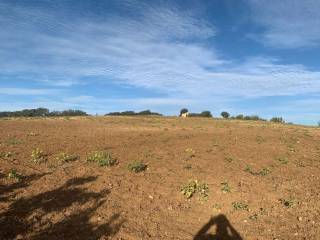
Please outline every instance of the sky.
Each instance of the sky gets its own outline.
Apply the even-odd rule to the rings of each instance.
[[[178,0],[174,1],[110,0],[0,0],[0,111],[12,111],[27,108],[47,107],[51,110],[80,109],[92,114],[103,114],[108,112],[131,110],[139,111],[147,109],[169,115],[177,115],[181,108],[187,107],[192,113],[208,110],[218,117],[221,111],[229,111],[232,115],[243,114],[249,115],[256,114],[264,118],[280,116],[289,122],[311,125],[316,125],[320,119],[320,0]]]

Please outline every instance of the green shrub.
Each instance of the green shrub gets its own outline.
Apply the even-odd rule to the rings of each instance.
[[[56,159],[61,162],[67,162],[74,161],[80,158],[78,157],[80,156],[74,155],[70,155],[66,153],[61,153],[57,155]]]
[[[282,117],[274,117],[270,119],[271,122],[280,123],[285,123],[285,122]]]
[[[190,180],[189,182],[181,187],[181,192],[187,199],[191,198],[194,194],[198,193],[199,195],[199,200],[206,200],[208,199],[208,195],[209,189],[207,184],[205,183],[198,182],[197,180]]]
[[[227,193],[231,192],[231,188],[228,183],[229,182],[222,182],[221,185],[221,191],[225,193]]]
[[[140,161],[135,161],[133,162],[128,164],[127,169],[128,167],[128,170],[136,173],[144,171],[147,167],[147,165]]]
[[[222,113],[221,111],[221,116],[224,118],[229,118],[230,114],[228,112],[224,111]]]
[[[244,119],[244,115],[242,114],[237,115],[235,118],[241,120],[242,120]]]
[[[209,111],[202,111],[199,115],[199,116],[204,117],[206,117],[211,118],[212,116],[211,112]]]
[[[31,160],[36,163],[40,163],[40,162],[44,161],[46,156],[43,151],[38,148],[37,148],[33,150],[31,154]]]
[[[8,174],[8,178],[11,179],[15,179],[16,181],[20,181],[22,177],[20,174],[19,175],[16,169],[11,169],[9,173]]]
[[[232,202],[232,207],[233,205],[234,210],[244,210],[249,211],[249,207],[248,204],[247,204],[243,202]]]
[[[115,160],[117,159],[113,158],[110,152],[99,151],[95,151],[95,152],[90,153],[87,158],[87,162],[95,162],[99,164],[99,166],[111,166],[115,165],[117,161]]]

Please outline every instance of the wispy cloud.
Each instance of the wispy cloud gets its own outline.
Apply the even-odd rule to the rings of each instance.
[[[320,1],[316,0],[283,0],[279,1],[275,0],[247,0],[251,8],[254,21],[261,25],[265,28],[261,36],[256,36],[257,40],[261,41],[267,45],[278,48],[286,48],[309,47],[319,46],[320,38]]]
[[[59,91],[55,89],[42,89],[24,88],[1,88],[0,86],[0,94],[7,95],[19,95],[23,96],[38,95],[51,95],[59,93]]]

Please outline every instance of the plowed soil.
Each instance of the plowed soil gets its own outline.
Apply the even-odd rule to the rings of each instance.
[[[74,117],[76,118],[0,119],[0,239],[116,239],[120,240],[157,239],[228,239],[232,240],[249,239],[299,239],[320,240],[320,128],[315,128],[264,122],[209,119],[199,118],[139,117]],[[192,179],[208,185],[208,199],[201,199],[198,192],[188,199],[181,193],[181,187]],[[117,160],[117,164],[109,167],[86,161],[88,154],[94,151],[109,151]],[[126,166],[133,161],[141,161],[147,165],[147,169],[139,173],[130,172]],[[55,158],[62,153],[79,155],[77,161],[61,162]],[[32,162],[31,153],[37,147],[46,155],[40,163]],[[14,168],[17,172],[18,178],[8,177]]]

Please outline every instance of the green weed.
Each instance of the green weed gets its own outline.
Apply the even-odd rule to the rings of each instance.
[[[231,192],[231,188],[228,183],[229,182],[222,182],[221,185],[221,190],[223,193],[227,193]]]
[[[22,177],[20,174],[19,175],[16,169],[11,169],[9,173],[8,174],[8,178],[11,179],[15,179],[16,181],[20,181]]]
[[[199,200],[207,200],[209,195],[208,196],[209,189],[207,184],[205,183],[198,182],[197,180],[190,180],[189,182],[181,187],[181,193],[188,199],[190,199],[194,194],[198,193],[199,195]]]
[[[75,155],[70,155],[66,153],[59,153],[56,158],[58,161],[63,162],[67,162],[74,161],[79,159],[79,156]]]
[[[129,171],[137,173],[140,172],[144,171],[147,167],[147,165],[140,161],[136,161],[129,163],[127,167]]]
[[[36,163],[40,163],[40,162],[44,161],[46,156],[43,151],[38,148],[37,148],[33,150],[31,154],[31,160]]]
[[[115,160],[117,159],[113,158],[110,152],[99,151],[95,151],[95,152],[90,153],[87,158],[87,162],[95,162],[99,164],[99,166],[111,166],[115,165],[117,161]]]
[[[249,208],[248,204],[247,204],[243,202],[232,202],[233,209],[236,210],[244,210],[248,211],[249,209]]]

